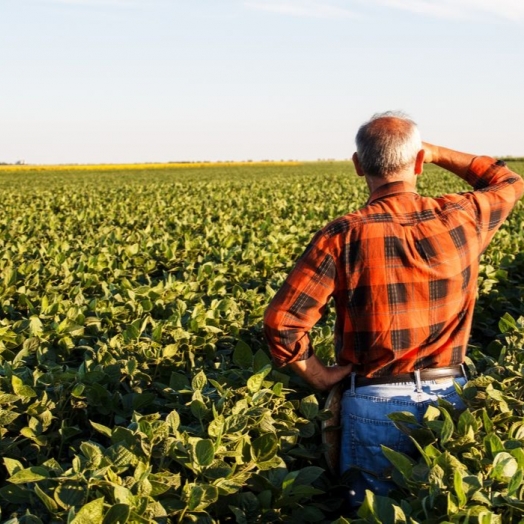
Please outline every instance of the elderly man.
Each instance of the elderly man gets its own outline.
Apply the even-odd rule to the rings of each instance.
[[[381,452],[380,444],[409,454],[415,452],[413,445],[389,420],[388,413],[408,410],[420,420],[428,405],[440,397],[459,407],[463,404],[455,391],[454,382],[465,383],[463,364],[470,332],[475,300],[479,258],[524,191],[523,179],[508,169],[504,162],[485,156],[475,156],[422,142],[415,123],[401,113],[377,114],[359,128],[353,159],[357,174],[365,178],[370,192],[368,203],[359,210],[336,219],[316,234],[267,309],[265,317],[265,332],[275,364],[288,365],[314,388],[325,391],[345,378],[341,414],[342,427],[341,472],[353,467],[357,473],[350,491],[350,503],[356,507],[362,502],[366,488],[384,496],[392,486],[386,475],[391,466]],[[423,163],[432,163],[457,175],[473,187],[473,191],[434,198],[421,197],[416,190],[417,177],[423,173]],[[335,341],[337,365],[327,368],[315,355],[307,333],[322,316],[325,305],[333,297],[336,310]]]

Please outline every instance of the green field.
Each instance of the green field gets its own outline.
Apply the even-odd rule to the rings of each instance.
[[[355,175],[351,162],[291,164],[119,170],[0,170],[1,211],[0,222],[0,521],[14,523],[42,523],[265,522],[346,522],[340,504],[344,481],[327,473],[319,425],[329,414],[322,409],[324,397],[309,390],[298,378],[272,368],[261,326],[264,309],[315,231],[331,219],[361,207],[368,197],[364,181]],[[362,509],[360,522],[423,522],[516,523],[524,521],[524,206],[521,200],[482,258],[478,303],[470,350],[470,367],[482,372],[462,392],[469,409],[461,415],[444,405],[429,410],[424,426],[413,429],[400,417],[398,423],[416,439],[423,456],[417,464],[401,456],[391,456],[400,490],[392,500],[370,499]],[[466,189],[465,183],[431,166],[419,181],[419,192],[428,196]],[[327,362],[333,361],[332,308],[312,335],[318,354]],[[524,162],[512,162],[512,168],[523,175]]]

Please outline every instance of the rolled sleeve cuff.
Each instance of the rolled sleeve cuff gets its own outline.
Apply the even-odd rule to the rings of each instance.
[[[494,180],[498,179],[497,175],[502,171],[509,173],[511,173],[504,162],[498,162],[495,158],[488,156],[478,156],[473,159],[468,169],[465,179],[475,190],[482,189],[489,186],[492,182]]]
[[[301,352],[289,359],[273,353],[272,354],[273,361],[276,367],[281,368],[294,362],[306,360],[313,356],[314,351],[310,344],[305,350]]]
[[[273,362],[276,367],[283,367],[293,362],[307,359],[311,357],[314,353],[308,334],[304,333],[301,338],[288,343],[284,343],[285,333],[271,326],[271,324],[266,323],[264,326],[264,334],[269,347]]]

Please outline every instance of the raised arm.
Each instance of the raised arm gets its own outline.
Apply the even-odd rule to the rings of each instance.
[[[422,143],[425,152],[424,161],[426,163],[432,163],[449,171],[464,179],[466,179],[469,168],[476,155],[474,155],[457,151],[425,142]]]
[[[453,173],[463,179],[474,188],[474,192],[464,193],[463,198],[471,203],[471,209],[478,226],[480,241],[480,252],[484,251],[496,232],[507,217],[524,192],[524,182],[521,176],[509,169],[504,162],[488,156],[476,156],[423,142],[425,163],[432,163]]]

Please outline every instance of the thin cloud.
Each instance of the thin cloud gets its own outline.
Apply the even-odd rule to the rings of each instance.
[[[96,7],[100,6],[133,7],[146,6],[149,4],[144,0],[38,0],[42,3],[52,4],[73,5]]]
[[[524,0],[518,0],[332,0],[328,3],[317,0],[245,0],[244,5],[249,8],[285,15],[299,17],[330,18],[353,18],[362,16],[370,5],[377,5],[389,8],[402,10],[433,18],[450,19],[478,19],[478,17],[487,16],[516,21],[524,21]]]
[[[521,0],[438,0],[434,1],[424,0],[370,0],[373,2],[389,7],[405,10],[424,15],[442,18],[464,19],[478,16],[480,14],[486,14],[515,21],[519,21],[524,20],[524,2]]]
[[[302,0],[286,0],[282,1],[274,0],[244,1],[245,6],[252,9],[267,11],[291,16],[300,17],[325,18],[352,18],[356,16],[356,13],[346,8],[327,4],[315,1]]]

